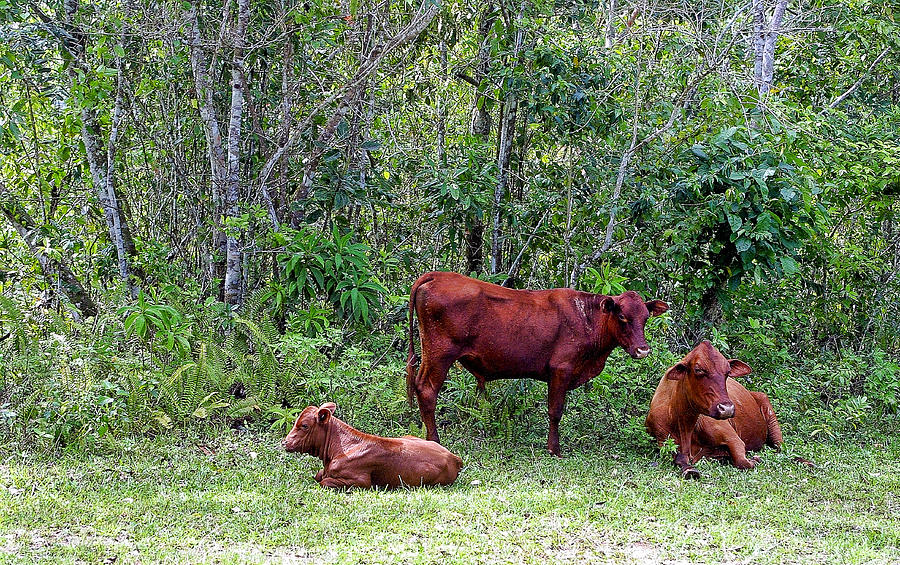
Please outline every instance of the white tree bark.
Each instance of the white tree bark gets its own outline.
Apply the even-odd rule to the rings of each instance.
[[[198,18],[197,2],[193,2],[185,15],[185,27],[190,30],[188,40],[194,86],[198,109],[204,128],[210,164],[212,200],[215,208],[216,225],[224,213],[227,167],[225,150],[221,130],[214,103],[210,74],[210,70],[214,66],[215,54],[208,63],[205,56]],[[227,240],[222,226],[218,225],[214,228],[209,263],[209,279],[224,279],[227,250]],[[228,1],[223,12],[223,22],[221,36],[224,32]]]
[[[767,18],[767,8],[764,0],[753,0],[754,34],[754,79],[760,101],[764,102],[773,85],[774,75],[775,47],[789,0],[776,0],[771,19]]]
[[[96,316],[99,311],[97,305],[63,258],[52,258],[43,252],[37,241],[39,236],[38,227],[28,213],[15,197],[5,186],[0,178],[0,211],[7,219],[26,244],[30,251],[37,261],[44,276],[51,285],[66,295],[84,317]]]
[[[115,178],[114,171],[116,144],[123,113],[123,79],[120,60],[116,56],[118,71],[117,75],[115,103],[112,113],[112,122],[105,156],[103,150],[99,122],[92,108],[81,105],[82,139],[85,149],[85,155],[91,175],[93,185],[99,200],[110,239],[116,249],[119,276],[131,294],[135,292],[130,276],[129,255],[134,249],[126,219],[119,205],[115,190]],[[69,33],[57,35],[63,48],[72,56],[73,61],[68,70],[71,83],[74,88],[79,80],[76,68],[87,74],[91,71],[85,63],[85,46],[75,38],[82,34],[75,21],[79,5],[78,0],[64,0],[64,21]],[[41,19],[48,18],[41,13]]]
[[[232,94],[228,134],[227,173],[225,196],[226,240],[226,268],[224,284],[224,301],[230,305],[239,305],[242,300],[242,262],[240,238],[234,226],[228,226],[229,221],[238,217],[240,210],[239,204],[240,196],[240,144],[246,79],[244,71],[244,52],[250,9],[250,0],[238,0],[238,9],[237,22],[233,37],[232,86]]]
[[[605,49],[609,49],[613,46],[615,29],[615,14],[617,7],[617,0],[609,0],[609,3],[607,13],[607,20],[605,30],[605,34],[604,45]]]
[[[889,52],[891,47],[886,47],[870,65],[867,69],[852,86],[830,103],[828,107],[832,109],[838,106],[845,100],[861,85],[863,81]]]
[[[117,92],[112,117],[109,137],[107,145],[106,181],[103,190],[106,194],[108,205],[112,212],[110,231],[111,238],[116,248],[120,276],[125,283],[130,295],[134,298],[137,296],[136,289],[131,280],[125,241],[123,234],[122,216],[115,190],[115,154],[117,147],[118,135],[123,115],[123,102],[124,94],[122,64],[120,58],[116,55],[117,67]]]

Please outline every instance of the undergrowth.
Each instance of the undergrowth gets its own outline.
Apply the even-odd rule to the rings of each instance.
[[[11,299],[0,296],[0,322],[10,335],[0,345],[0,438],[36,447],[75,447],[133,435],[154,435],[207,424],[286,431],[305,405],[335,401],[346,418],[368,432],[423,434],[417,409],[408,405],[405,391],[406,323],[369,332],[352,325],[324,325],[311,331],[302,313],[285,319],[283,332],[259,294],[252,295],[238,313],[229,311],[216,301],[192,300],[175,287],[141,298],[140,306],[80,323],[51,311],[25,312]],[[849,352],[799,358],[778,347],[756,326],[713,335],[714,343],[724,354],[747,361],[755,371],[742,381],[749,389],[765,391],[772,399],[787,438],[793,434],[829,440],[866,436],[875,430],[896,429],[900,391],[898,363],[878,348],[867,355]],[[678,340],[665,316],[648,324],[647,336],[655,352],[638,362],[615,350],[604,371],[585,387],[569,392],[562,425],[563,441],[588,444],[622,440],[639,449],[652,448],[642,423],[660,376],[681,357],[669,344]],[[452,369],[439,399],[437,422],[442,429],[462,429],[483,438],[511,438],[524,433],[539,445],[547,436],[546,384],[529,380],[491,381],[484,396],[476,392],[474,376],[457,366]]]

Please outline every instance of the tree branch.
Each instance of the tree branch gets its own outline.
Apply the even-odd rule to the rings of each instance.
[[[890,51],[890,47],[886,47],[859,78],[853,85],[842,94],[836,98],[833,102],[829,104],[828,108],[833,109],[839,105],[854,92],[861,85],[863,81],[872,71],[878,64]]]

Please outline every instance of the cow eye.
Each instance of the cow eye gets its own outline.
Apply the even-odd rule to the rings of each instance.
[[[618,318],[620,322],[625,323],[629,322],[628,321],[628,319],[624,316],[619,316]]]
[[[310,427],[306,424],[302,424],[301,427],[301,429],[306,430]]]
[[[695,374],[698,376],[704,376],[708,373],[703,369],[697,368],[695,370]]]

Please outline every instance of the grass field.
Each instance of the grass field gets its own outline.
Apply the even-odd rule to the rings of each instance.
[[[695,483],[681,480],[668,461],[648,448],[637,453],[602,445],[571,450],[563,460],[546,456],[540,443],[523,439],[503,442],[448,435],[446,444],[464,458],[466,466],[456,484],[448,488],[392,491],[326,491],[311,478],[322,464],[308,456],[285,455],[279,448],[280,435],[223,430],[204,436],[120,441],[91,453],[35,453],[0,444],[0,562],[197,563],[385,563],[711,562],[720,563],[900,563],[900,438],[883,438],[864,445],[790,442],[785,453],[764,452],[759,468],[746,473],[711,461],[698,465],[704,477]],[[815,468],[793,462],[795,454],[814,460]]]

